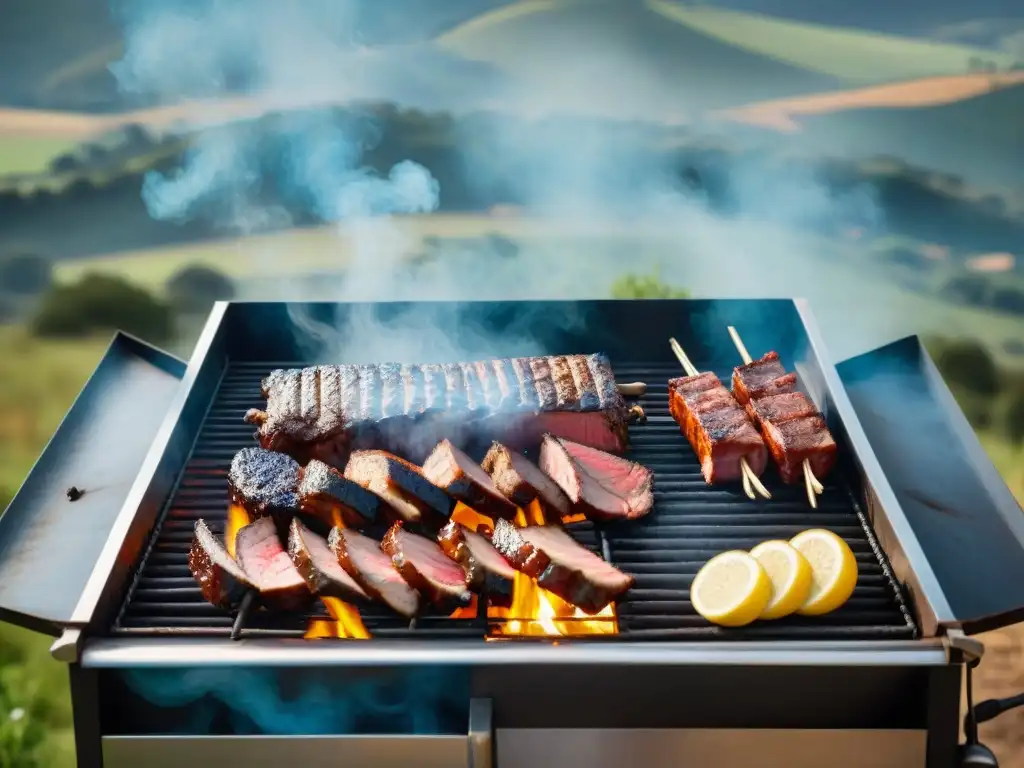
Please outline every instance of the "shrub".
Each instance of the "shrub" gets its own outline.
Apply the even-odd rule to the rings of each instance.
[[[32,322],[32,331],[40,336],[71,337],[85,335],[98,330],[122,330],[156,343],[161,343],[170,339],[173,332],[173,318],[170,308],[143,289],[117,276],[93,273],[85,275],[78,283],[56,286],[45,295]]]
[[[232,299],[235,294],[234,284],[227,276],[215,269],[201,265],[191,265],[180,270],[168,280],[165,286],[166,295],[173,307],[183,312],[206,312],[215,301]]]
[[[994,290],[992,295],[991,302],[994,309],[1014,314],[1024,315],[1024,290],[1008,286],[1006,287],[999,287]]]
[[[988,297],[990,285],[989,281],[985,276],[968,274],[951,277],[940,289],[941,295],[953,301],[971,306],[981,306],[985,304]]]
[[[649,275],[628,274],[618,279],[613,283],[611,291],[612,297],[618,299],[659,299],[688,298],[689,292],[662,282],[659,274],[656,272]]]
[[[946,381],[952,386],[961,388],[971,393],[988,397],[998,394],[1000,388],[999,373],[995,363],[985,346],[975,340],[961,340],[948,343],[940,350],[935,362]]]
[[[1011,396],[1006,413],[1006,428],[1007,434],[1012,443],[1016,445],[1024,444],[1024,387],[1019,387]]]
[[[0,293],[5,293],[24,296],[40,294],[52,286],[53,278],[53,266],[49,259],[35,254],[15,254],[0,257]]]

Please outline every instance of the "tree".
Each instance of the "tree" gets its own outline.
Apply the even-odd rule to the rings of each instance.
[[[987,398],[997,395],[1000,389],[999,372],[993,359],[985,346],[975,340],[960,340],[951,342],[940,351],[936,360],[936,364],[947,382],[970,392]]]
[[[942,295],[954,301],[973,306],[981,306],[986,304],[989,290],[989,281],[985,276],[973,274],[962,274],[950,278],[943,286],[940,291]]]
[[[215,269],[202,265],[190,265],[180,270],[169,278],[165,286],[165,292],[172,306],[179,311],[195,313],[206,312],[214,302],[221,300],[229,300],[235,296],[234,284],[227,276]]]
[[[173,336],[173,316],[170,308],[145,290],[117,276],[91,272],[72,285],[56,285],[44,296],[31,323],[32,331],[39,336],[77,337],[101,330],[123,330],[155,343],[165,342]]]
[[[1007,434],[1012,443],[1019,446],[1024,443],[1024,386],[1016,389],[1012,395],[1006,413],[1006,426]]]
[[[1024,290],[1014,287],[1008,286],[996,288],[993,292],[991,300],[991,304],[995,309],[1014,314],[1024,315]]]
[[[614,282],[611,290],[612,298],[619,299],[673,299],[686,298],[690,296],[688,292],[665,283],[661,281],[659,273],[657,271],[648,275],[628,274],[621,277]]]
[[[53,278],[53,266],[50,260],[37,254],[16,254],[0,257],[0,293],[5,293],[22,296],[29,296],[41,293],[48,289],[52,284]]]

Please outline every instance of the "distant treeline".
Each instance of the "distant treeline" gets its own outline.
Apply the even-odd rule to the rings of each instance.
[[[441,211],[482,211],[500,205],[550,204],[565,174],[568,197],[593,196],[595,202],[611,207],[646,204],[653,188],[670,188],[726,216],[755,216],[838,236],[857,230],[869,235],[885,231],[967,252],[1016,251],[1024,240],[1024,218],[1017,200],[997,195],[981,195],[957,179],[908,167],[896,161],[861,163],[835,159],[795,158],[766,148],[755,151],[727,145],[677,127],[573,118],[535,122],[486,112],[462,117],[377,105],[278,114],[217,129],[238,134],[227,138],[258,147],[260,186],[256,202],[288,213],[265,226],[311,226],[324,222],[324,209],[310,193],[310,184],[297,184],[288,162],[306,136],[331,131],[362,150],[356,162],[367,170],[384,174],[397,163],[407,159],[427,167],[439,182]],[[142,180],[149,171],[168,172],[180,167],[197,140],[190,134],[155,135],[131,125],[110,141],[93,144],[55,160],[49,174],[0,180],[0,240],[26,244],[61,258],[207,238],[222,232],[215,216],[171,222],[153,222],[141,199]],[[803,198],[811,189],[816,197],[809,206]]]

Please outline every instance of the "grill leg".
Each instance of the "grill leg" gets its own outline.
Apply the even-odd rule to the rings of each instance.
[[[962,664],[951,664],[946,666],[934,668],[929,675],[928,705],[927,768],[957,768],[957,749],[959,742],[960,716],[960,704]]]
[[[98,675],[96,670],[84,669],[77,664],[73,664],[69,666],[74,734],[78,768],[102,768],[102,755]]]

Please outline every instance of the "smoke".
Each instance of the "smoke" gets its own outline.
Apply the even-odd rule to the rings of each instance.
[[[309,0],[298,5],[261,0],[121,0],[127,49],[113,70],[123,90],[166,104],[225,97],[244,100],[246,115],[273,113],[273,118],[210,125],[198,133],[180,168],[147,176],[142,193],[152,217],[168,220],[209,219],[226,231],[240,236],[307,222],[294,211],[333,223],[338,265],[305,281],[287,266],[300,255],[270,241],[245,246],[254,277],[243,296],[263,299],[360,301],[573,298],[604,298],[620,275],[659,268],[664,279],[702,296],[822,296],[822,285],[812,277],[821,255],[797,228],[838,227],[847,222],[882,226],[872,195],[858,188],[839,194],[797,165],[768,165],[756,158],[739,158],[730,172],[731,209],[726,216],[684,185],[670,145],[680,132],[557,114],[567,77],[554,78],[548,90],[491,82],[483,94],[447,72],[479,74],[466,61],[456,65],[428,45],[387,50],[363,47],[360,33],[375,5],[349,0]],[[366,159],[381,146],[381,126],[369,111],[339,121],[337,114],[296,107],[355,104],[367,99],[456,110],[496,104],[509,118],[461,121],[464,186],[475,195],[501,188],[529,214],[525,222],[493,218],[468,236],[441,234],[438,245],[428,245],[417,229],[417,216],[437,212],[445,191],[429,169],[408,159],[393,159],[378,173]],[[379,359],[375,347],[418,360],[465,357],[468,343],[485,350],[491,329],[466,329],[461,312],[432,310],[429,323],[408,313],[384,323],[373,309],[360,308],[342,333],[335,323],[291,304],[291,316],[309,346],[307,357],[332,360]],[[702,94],[674,94],[672,106],[658,105],[667,77],[648,87],[628,86],[650,73],[651,61],[637,71],[625,42],[606,54],[591,46],[589,64],[575,42],[576,59],[588,74],[616,72],[607,92],[590,97],[604,115],[650,107],[656,118],[707,101]],[[524,325],[514,346],[519,355],[541,351]],[[517,252],[509,256],[494,233],[508,232]],[[835,322],[829,330],[851,333],[850,324]],[[872,320],[888,315],[876,304]]]

